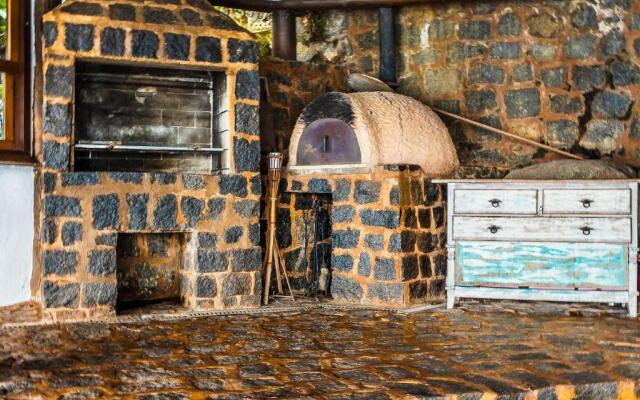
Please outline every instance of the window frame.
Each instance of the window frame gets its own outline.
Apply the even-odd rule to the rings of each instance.
[[[23,162],[32,162],[32,148],[30,116],[28,112],[30,105],[29,72],[29,54],[30,40],[29,25],[30,7],[28,3],[20,0],[7,0],[7,54],[5,59],[0,59],[0,73],[4,73],[4,138],[0,140],[0,162],[6,161]]]

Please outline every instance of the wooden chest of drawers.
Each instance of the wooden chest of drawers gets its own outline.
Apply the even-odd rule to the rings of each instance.
[[[630,181],[441,181],[448,184],[448,241],[447,302],[449,308],[453,307],[456,298],[480,298],[580,302],[620,303],[627,305],[630,316],[637,316],[637,222],[638,184]]]

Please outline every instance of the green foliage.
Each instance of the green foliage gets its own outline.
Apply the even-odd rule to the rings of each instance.
[[[258,41],[261,55],[267,55],[271,53],[271,43],[272,39],[271,22],[271,14],[245,10],[216,6],[215,8],[219,11],[227,15],[239,25],[254,34]]]

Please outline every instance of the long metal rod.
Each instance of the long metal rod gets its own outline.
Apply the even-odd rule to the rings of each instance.
[[[584,160],[585,158],[575,154],[571,153],[546,145],[540,143],[505,131],[471,120],[446,111],[435,108],[431,109],[438,113],[469,124],[501,135],[512,139],[518,141],[561,155],[565,157],[580,160]]]
[[[100,150],[121,151],[157,152],[187,152],[216,153],[224,152],[226,150],[222,148],[196,147],[181,147],[159,146],[126,145],[98,144],[88,144],[78,143],[74,147],[79,150],[90,151]]]
[[[444,0],[214,0],[210,0],[211,3],[216,5],[264,12],[278,10],[311,11],[317,10],[338,9],[364,7],[383,7],[400,6],[423,3],[440,3]]]

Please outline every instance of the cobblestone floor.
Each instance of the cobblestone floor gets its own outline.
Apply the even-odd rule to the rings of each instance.
[[[514,399],[566,399],[570,398],[623,399],[640,395],[640,342],[640,322],[616,316],[578,316],[497,311],[491,307],[474,306],[450,311],[440,310],[404,315],[387,311],[314,309],[309,311],[274,314],[221,316],[169,321],[150,321],[130,323],[91,323],[6,329],[0,332],[0,398],[52,398],[195,399],[294,398],[332,399],[349,398],[428,398],[451,394],[463,394],[458,399],[492,398],[486,393],[511,394],[558,385],[577,385],[570,388],[552,388],[505,398]]]

